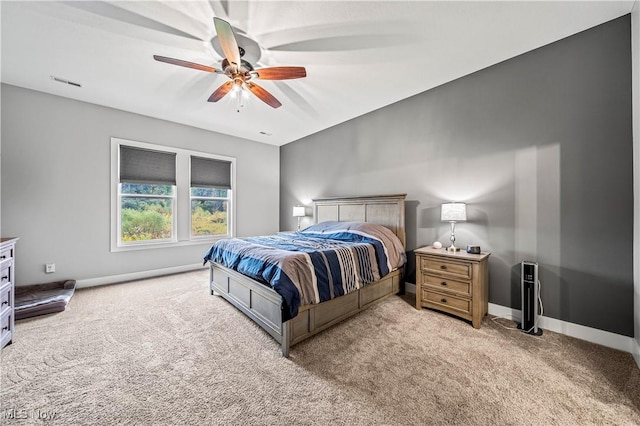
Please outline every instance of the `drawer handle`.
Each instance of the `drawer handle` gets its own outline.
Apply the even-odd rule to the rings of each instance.
[[[441,299],[441,303],[446,303],[447,301],[447,299],[443,298]]]
[[[5,302],[4,300],[0,306],[2,305],[6,305],[4,304],[8,305],[9,303],[8,299],[7,301],[6,299]]]
[[[4,331],[10,329],[8,328],[10,327],[6,326],[1,329]]]
[[[8,280],[9,277],[7,276],[2,276],[1,280],[4,281],[4,280]]]
[[[447,282],[446,281],[442,281],[441,284],[442,286],[446,286],[447,284]]]
[[[0,259],[6,259],[6,255],[2,255],[1,254]]]
[[[445,265],[441,265],[440,268],[444,270],[448,269],[447,268],[447,266]]]

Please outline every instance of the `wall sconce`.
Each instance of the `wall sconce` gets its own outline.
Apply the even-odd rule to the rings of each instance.
[[[300,231],[300,223],[301,217],[305,217],[306,216],[305,207],[303,206],[294,206],[293,209],[293,215],[295,218],[296,216],[298,221],[297,226],[297,231]]]
[[[451,246],[446,250],[455,252],[460,250],[455,247],[455,226],[456,222],[463,221],[467,221],[466,210],[466,204],[462,203],[450,202],[452,203],[443,203],[441,207],[441,221],[448,221],[451,225],[451,234],[450,238],[451,242]]]

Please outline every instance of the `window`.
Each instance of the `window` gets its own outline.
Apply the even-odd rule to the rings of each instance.
[[[195,238],[224,235],[230,235],[228,218],[231,190],[230,171],[231,163],[227,161],[191,156],[191,185],[190,189],[191,205],[191,236]]]
[[[111,247],[112,251],[152,248],[191,244],[198,244],[233,235],[233,177],[235,159],[217,155],[112,138],[112,228]]]
[[[120,145],[119,152],[119,179],[118,190],[120,214],[118,239],[120,245],[165,241],[175,241],[175,233],[176,179],[176,154]]]

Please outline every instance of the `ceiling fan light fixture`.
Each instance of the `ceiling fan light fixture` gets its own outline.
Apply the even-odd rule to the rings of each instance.
[[[274,109],[282,106],[279,100],[274,97],[269,91],[252,81],[252,79],[265,80],[285,80],[302,78],[306,77],[306,68],[297,66],[279,66],[254,69],[250,62],[241,58],[249,50],[238,44],[234,30],[229,23],[214,16],[214,24],[217,35],[217,40],[224,58],[221,63],[222,69],[218,69],[205,65],[183,60],[156,55],[153,56],[155,60],[171,64],[213,73],[225,74],[230,79],[215,90],[208,98],[208,102],[217,102],[230,92],[236,99],[238,112],[244,104],[249,92]]]
[[[235,98],[236,106],[236,111],[240,113],[240,109],[244,107],[246,102],[249,98],[249,94],[245,87],[244,83],[240,84],[235,84],[230,93],[231,98]]]

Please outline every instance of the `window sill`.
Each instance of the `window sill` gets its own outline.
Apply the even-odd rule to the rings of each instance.
[[[143,243],[132,245],[116,246],[112,245],[110,252],[119,252],[132,251],[145,250],[169,248],[174,248],[187,246],[206,245],[210,245],[219,239],[228,238],[230,237],[226,235],[224,236],[209,238],[201,238],[190,240],[180,241],[149,243]]]

